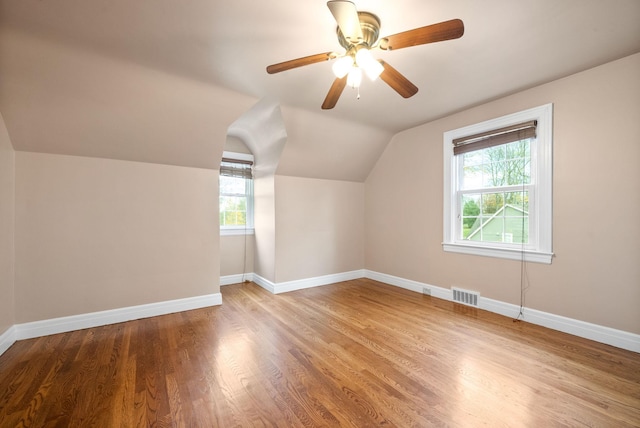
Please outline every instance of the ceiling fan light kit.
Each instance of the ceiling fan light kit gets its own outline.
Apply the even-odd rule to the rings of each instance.
[[[358,66],[364,70],[369,78],[373,81],[377,79],[384,70],[382,64],[375,60],[369,49],[362,47],[357,51],[356,56],[356,62]]]
[[[328,60],[337,59],[331,68],[336,77],[322,105],[322,109],[331,109],[335,106],[345,86],[359,89],[364,71],[371,80],[375,80],[379,77],[405,99],[418,93],[418,88],[399,72],[385,62],[374,58],[371,51],[380,49],[386,51],[459,38],[464,34],[464,26],[461,20],[455,19],[399,33],[379,39],[380,19],[372,13],[357,11],[355,4],[347,0],[334,0],[326,3],[337,23],[336,31],[339,44],[345,49],[345,53],[341,55],[331,52],[304,57],[268,66],[267,73],[272,74]]]

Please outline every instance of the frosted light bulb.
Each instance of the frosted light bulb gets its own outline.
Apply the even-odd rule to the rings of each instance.
[[[353,65],[353,58],[350,56],[345,56],[335,61],[332,67],[332,71],[337,78],[343,78],[351,69]]]

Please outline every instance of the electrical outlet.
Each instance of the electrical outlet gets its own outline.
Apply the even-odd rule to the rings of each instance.
[[[431,296],[431,289],[427,287],[423,287],[423,294],[426,295]]]

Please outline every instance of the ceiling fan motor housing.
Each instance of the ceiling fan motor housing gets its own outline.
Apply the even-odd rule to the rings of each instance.
[[[374,14],[367,12],[358,12],[358,18],[363,36],[363,40],[351,40],[346,38],[338,26],[337,33],[339,44],[348,51],[353,45],[363,44],[370,48],[375,44],[379,37],[380,23],[380,19]]]

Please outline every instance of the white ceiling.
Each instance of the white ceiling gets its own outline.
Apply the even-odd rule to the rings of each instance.
[[[355,0],[358,10],[373,12],[382,20],[381,36],[459,17],[465,23],[465,35],[460,39],[377,54],[419,87],[419,92],[411,99],[403,99],[382,81],[364,81],[359,101],[351,88],[346,88],[335,109],[322,112],[320,106],[333,80],[330,61],[270,75],[265,72],[266,65],[313,54],[331,51],[342,52],[335,34],[335,22],[324,0],[234,1],[210,0],[0,0],[0,25],[4,35],[16,32],[46,42],[46,52],[58,45],[142,67],[170,75],[242,94],[250,101],[271,97],[283,105],[312,112],[317,119],[325,117],[332,123],[344,120],[380,130],[386,135],[540,84],[635,53],[640,51],[640,0],[539,0],[531,1],[501,0],[394,0]],[[12,90],[0,87],[0,105],[11,135],[13,118],[19,116],[14,100],[8,98]],[[49,67],[45,59],[30,59],[28,63],[12,68],[13,76],[43,73],[35,70]],[[0,46],[4,50],[0,65],[0,76],[10,66],[7,62],[20,60],[18,51]],[[251,103],[244,100],[229,110],[231,114]]]

